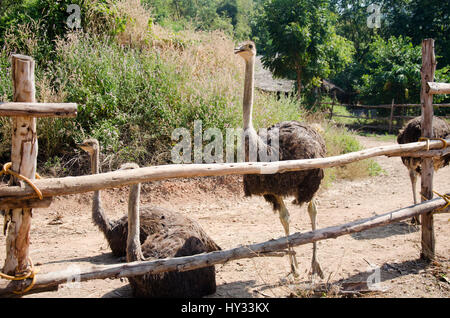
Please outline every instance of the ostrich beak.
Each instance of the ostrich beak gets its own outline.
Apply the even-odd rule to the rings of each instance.
[[[80,143],[82,144],[78,144],[78,148],[79,147],[83,150],[87,152],[89,152],[90,147],[85,144],[86,143]]]
[[[237,54],[241,53],[245,51],[244,47],[238,47],[240,48],[235,48],[234,53]]]

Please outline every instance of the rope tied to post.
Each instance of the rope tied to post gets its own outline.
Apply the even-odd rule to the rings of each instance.
[[[32,279],[32,281],[28,287],[21,291],[13,291],[15,294],[20,295],[24,294],[31,290],[34,286],[36,281],[36,275],[39,271],[39,269],[35,269],[32,261],[30,257],[29,256],[28,260],[30,264],[30,268],[27,273],[20,276],[13,276],[5,274],[1,272],[0,273],[0,278],[1,278],[13,281],[23,281],[28,279]]]
[[[427,151],[431,150],[430,149],[430,141],[441,141],[443,143],[443,147],[440,149],[446,149],[448,146],[448,144],[446,140],[442,138],[434,138],[420,137],[419,139],[419,143],[421,141],[426,141],[427,143]]]
[[[35,269],[31,258],[27,258],[31,268],[26,273],[19,276],[13,276],[5,274],[0,271],[0,278],[1,278],[13,281],[24,281],[28,279],[32,279],[30,285],[21,291],[14,291],[15,294],[20,295],[24,294],[31,290],[35,284],[36,280],[36,274],[38,271],[38,269]],[[4,175],[11,175],[28,183],[32,189],[36,192],[40,200],[43,200],[43,196],[41,191],[39,189],[33,182],[32,180],[12,170],[11,171],[12,163],[11,162],[4,164],[0,173],[0,177]],[[35,175],[36,179],[41,179],[40,175],[37,172]]]
[[[31,188],[35,191],[38,196],[40,200],[43,200],[43,196],[41,191],[39,189],[33,182],[32,180],[18,173],[11,170],[12,163],[10,162],[3,165],[3,169],[0,172],[0,176],[8,174],[13,176],[24,181],[29,184]],[[41,179],[40,175],[36,173],[36,179]]]
[[[437,193],[439,192],[433,191],[434,193],[446,201],[446,205],[443,207],[436,210],[436,211],[440,212],[438,211],[443,211],[449,207],[450,205],[450,195],[444,195]]]

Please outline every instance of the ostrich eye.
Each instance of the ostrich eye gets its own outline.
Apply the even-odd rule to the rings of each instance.
[[[251,49],[253,49],[253,45],[250,44],[249,47]]]

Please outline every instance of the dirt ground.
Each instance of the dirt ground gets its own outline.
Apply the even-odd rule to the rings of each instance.
[[[318,257],[326,278],[312,281],[309,274],[312,251],[311,245],[295,247],[301,275],[294,281],[288,277],[289,266],[287,257],[278,258],[266,257],[239,260],[216,266],[217,292],[209,297],[243,298],[310,296],[413,297],[450,297],[449,269],[450,265],[450,225],[449,214],[435,216],[436,246],[438,261],[433,264],[427,264],[419,259],[420,249],[420,229],[405,222],[324,241],[318,242]],[[142,205],[153,204],[178,211],[197,220],[211,237],[224,249],[261,242],[283,236],[284,232],[277,215],[272,212],[270,207],[261,197],[243,198],[241,177],[226,177],[183,180],[171,180],[143,185]],[[71,266],[83,267],[89,264],[113,264],[119,262],[111,254],[103,235],[97,231],[90,219],[91,193],[57,198],[49,209],[35,210],[31,233],[31,256],[41,273],[65,269]],[[412,205],[412,197],[408,173],[399,158],[380,157],[375,159],[387,173],[376,177],[353,181],[338,181],[329,188],[321,190],[318,196],[318,228],[342,224]],[[131,290],[126,279],[107,279],[60,286],[59,291],[30,295],[26,297],[131,297]],[[113,220],[126,213],[128,188],[104,191],[102,195],[105,209]],[[291,215],[291,233],[310,231],[310,222],[305,206],[301,208],[292,205],[290,198],[287,202]],[[450,168],[446,167],[435,174],[435,190],[442,193],[450,191]],[[365,293],[367,278],[378,271],[381,280],[376,291]],[[373,138],[359,137],[363,145],[368,148],[392,143]],[[1,244],[4,251],[4,239]]]

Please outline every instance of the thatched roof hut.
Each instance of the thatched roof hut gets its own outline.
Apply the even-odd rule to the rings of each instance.
[[[294,92],[294,87],[295,81],[291,80],[283,79],[275,79],[272,74],[270,70],[266,69],[263,65],[261,60],[261,56],[256,56],[255,73],[255,87],[263,91],[268,92],[288,94]]]

